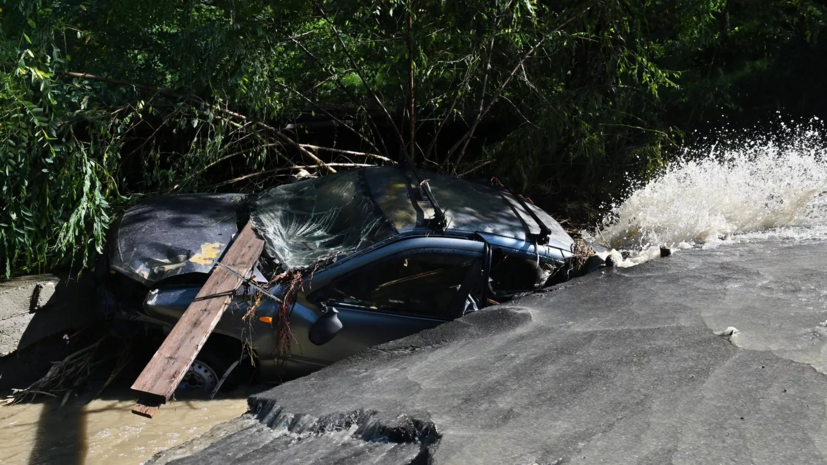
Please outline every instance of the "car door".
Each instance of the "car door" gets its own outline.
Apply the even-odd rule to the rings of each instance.
[[[405,251],[388,256],[332,280],[328,285],[312,294],[309,299],[317,305],[338,311],[343,328],[332,340],[321,346],[303,344],[298,354],[294,352],[293,357],[312,363],[328,364],[359,352],[366,348],[413,334],[461,316],[466,306],[466,295],[471,291],[479,288],[481,272],[481,252],[438,248],[420,248]]]

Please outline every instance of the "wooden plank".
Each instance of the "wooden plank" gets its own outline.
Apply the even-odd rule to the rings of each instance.
[[[242,280],[222,267],[216,266],[195,299],[182,316],[136,380],[131,389],[142,401],[133,412],[137,414],[144,414],[144,409],[139,405],[162,404],[169,400],[189,367],[212,332],[232,299],[232,294],[241,284]],[[220,262],[246,277],[263,251],[264,241],[257,236],[249,222],[230,246]]]
[[[137,415],[146,417],[151,419],[157,413],[160,408],[160,403],[147,401],[139,400],[133,408],[131,412]]]

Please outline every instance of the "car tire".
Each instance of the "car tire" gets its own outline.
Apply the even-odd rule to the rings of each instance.
[[[226,357],[221,357],[208,347],[205,347],[198,355],[195,360],[188,369],[177,389],[184,390],[191,390],[211,393],[233,362],[226,360]],[[234,370],[230,375],[223,383],[220,388],[220,392],[230,392],[238,387],[238,379]]]

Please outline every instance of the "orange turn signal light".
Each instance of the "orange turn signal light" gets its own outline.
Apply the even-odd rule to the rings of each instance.
[[[273,319],[272,317],[266,316],[262,316],[258,318],[261,322],[268,323],[272,323]]]

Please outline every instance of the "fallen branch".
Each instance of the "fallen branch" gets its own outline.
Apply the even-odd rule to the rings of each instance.
[[[278,82],[273,82],[277,85],[290,92],[294,93],[315,107],[321,112],[340,125],[353,133],[368,144],[369,144],[372,149],[376,151],[380,151],[371,141],[360,132],[331,113],[297,90]],[[338,77],[332,75],[327,79],[334,79],[338,82]]]
[[[245,175],[205,187],[205,189],[210,189],[220,187],[242,181],[247,179],[264,175],[290,171],[292,170],[313,169],[317,169],[322,168],[318,165],[306,165],[302,166],[296,166],[277,168],[249,174]],[[372,164],[352,163],[329,163],[326,165],[330,167],[345,168],[368,167],[377,166]]]
[[[297,147],[302,153],[306,155],[310,158],[320,166],[326,169],[329,173],[333,174],[336,173],[336,170],[328,165],[314,154],[286,135],[274,129],[276,137],[286,141],[291,144]]]
[[[299,144],[299,146],[310,149],[317,150],[326,151],[334,153],[338,153],[348,155],[369,157],[370,158],[374,158],[386,162],[394,164],[394,161],[386,157],[377,154],[345,150],[328,147],[319,146],[308,144]],[[327,165],[336,165],[331,163]]]
[[[95,360],[97,350],[108,337],[104,336],[95,343],[71,354],[59,362],[54,362],[47,374],[24,389],[13,389],[13,394],[6,399],[6,405],[18,404],[29,398],[33,399],[40,395],[56,397],[61,394],[65,401],[70,393],[81,387],[88,378],[95,366],[103,360]]]
[[[300,147],[298,143],[278,129],[259,121],[254,120],[242,114],[224,108],[218,107],[193,96],[187,96],[175,93],[167,89],[158,89],[150,86],[84,73],[57,71],[56,74],[118,85],[123,86],[132,87],[146,91],[164,95],[169,97],[203,105],[208,108],[214,109],[244,121],[251,121],[262,128],[272,132],[279,138],[297,147],[301,152],[326,169],[331,173],[336,173],[335,169],[331,168],[307,149]]]
[[[173,187],[172,191],[177,190],[180,186],[185,185],[186,182],[198,175],[206,171],[210,168],[230,158],[247,153],[251,150],[240,150],[242,151],[237,151],[224,156],[210,163],[196,171],[192,173],[182,180],[180,183]],[[273,146],[281,146],[284,144],[278,143],[273,143],[271,144],[265,144],[258,147],[258,149],[265,148]]]
[[[491,163],[495,161],[496,160],[488,160],[473,167],[462,173],[457,176],[459,177],[463,177],[482,167]]]

